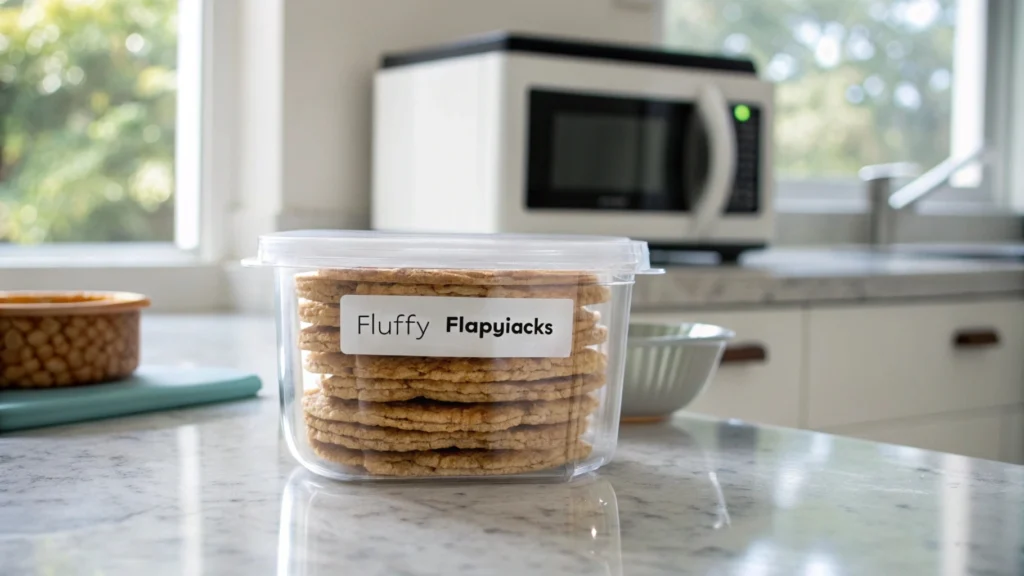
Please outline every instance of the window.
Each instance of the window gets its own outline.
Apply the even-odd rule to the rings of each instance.
[[[198,12],[192,0],[161,0],[0,0],[0,243],[23,244],[117,242],[174,242],[195,227],[196,215],[174,208],[195,205],[197,171],[198,99]]]
[[[667,0],[665,24],[666,41],[675,48],[751,56],[763,77],[776,83],[775,140],[775,167],[780,199],[864,199],[863,187],[857,180],[857,171],[865,165],[909,161],[926,170],[952,156],[960,157],[986,142],[986,98],[989,39],[987,32],[988,10],[998,4],[979,0]],[[970,166],[952,180],[959,189],[940,192],[935,198],[992,202],[991,186],[978,166]]]

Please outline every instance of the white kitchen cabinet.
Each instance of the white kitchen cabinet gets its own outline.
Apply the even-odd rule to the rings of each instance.
[[[807,338],[807,426],[818,430],[846,425],[1024,403],[1024,300],[1008,299],[970,302],[900,303],[812,309],[808,311]],[[949,450],[951,445],[935,444],[935,448]],[[954,442],[957,432],[942,438]],[[908,429],[908,440],[916,439]],[[900,441],[899,436],[891,436],[892,441]]]
[[[1001,453],[1000,460],[1020,464],[1024,464],[1024,407],[1017,407],[1008,411],[1003,415],[1001,433]]]
[[[715,377],[704,392],[686,410],[726,418],[736,418],[754,422],[793,427],[800,427],[800,396],[803,332],[802,311],[797,309],[714,312],[697,311],[681,313],[644,312],[632,314],[632,321],[671,322],[703,322],[719,325],[735,331],[737,336],[731,344]]]
[[[922,420],[902,420],[823,430],[835,434],[974,457],[995,460],[1005,460],[1000,440],[1005,423],[1002,409],[994,409],[981,414],[961,415],[957,414],[932,417]]]

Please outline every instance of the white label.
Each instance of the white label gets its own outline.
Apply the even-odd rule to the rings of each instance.
[[[341,298],[341,351],[347,354],[452,357],[568,357],[571,353],[574,324],[574,301],[570,299],[488,298],[414,296],[346,295]]]

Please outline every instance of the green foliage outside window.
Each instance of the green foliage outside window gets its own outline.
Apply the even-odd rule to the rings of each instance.
[[[173,236],[173,216],[177,7],[175,0],[0,0],[0,242],[33,243],[45,242],[170,241]]]
[[[853,177],[862,165],[909,160],[928,168],[949,157],[952,71],[956,0],[666,0],[666,33],[668,44],[677,48],[749,56],[757,63],[761,76],[776,82],[775,157],[777,175],[784,178]]]

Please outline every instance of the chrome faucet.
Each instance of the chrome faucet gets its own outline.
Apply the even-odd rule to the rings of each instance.
[[[984,159],[987,151],[983,146],[965,155],[948,158],[923,174],[918,175],[920,169],[916,164],[904,162],[866,166],[859,171],[860,178],[867,183],[870,208],[870,243],[873,247],[891,245],[895,241],[898,218],[901,212],[912,209],[922,200],[947,183],[956,172],[973,162]],[[893,179],[915,177],[917,178],[890,194]]]

